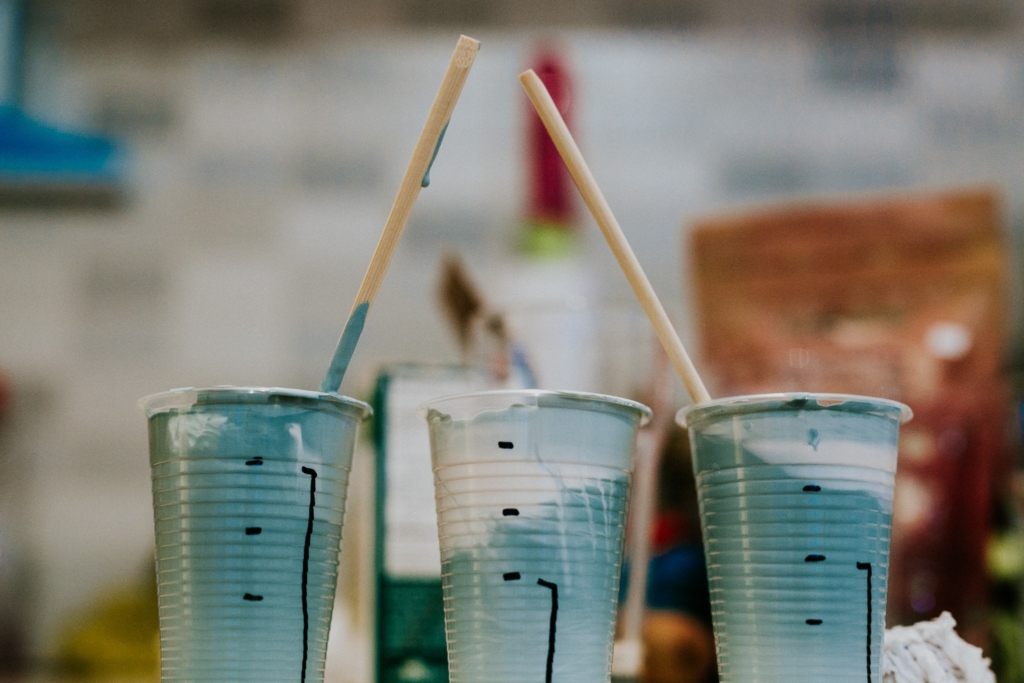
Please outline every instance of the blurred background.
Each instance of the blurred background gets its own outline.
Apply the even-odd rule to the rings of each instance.
[[[0,0],[0,640],[0,669],[12,674],[153,675],[156,649],[152,510],[142,396],[174,387],[225,384],[315,388],[324,373],[457,37],[468,33],[483,43],[444,141],[371,314],[342,391],[381,404],[380,377],[435,377],[423,367],[469,365],[493,372],[493,349],[458,342],[440,286],[445,258],[455,258],[486,308],[503,313],[523,370],[546,388],[594,390],[644,399],[656,381],[654,341],[622,274],[537,130],[516,75],[536,67],[556,94],[597,180],[714,394],[791,389],[854,391],[907,400],[918,414],[901,449],[889,608],[890,623],[909,623],[951,610],[965,636],[994,657],[1000,681],[1024,681],[1024,504],[1017,414],[1024,363],[1024,280],[1024,7],[1009,0],[576,0],[556,4],[531,0],[162,0]],[[430,653],[382,663],[378,587],[390,570],[374,535],[392,522],[373,486],[385,478],[380,424],[375,447],[369,426],[356,457],[327,677],[332,681],[435,680]],[[693,516],[685,438],[664,435],[655,552],[700,543]],[[706,680],[701,638],[652,622],[651,648],[693,645],[691,655],[646,673],[652,682]],[[688,612],[705,625],[698,584],[677,581],[656,612]],[[679,385],[671,410],[686,403]]]

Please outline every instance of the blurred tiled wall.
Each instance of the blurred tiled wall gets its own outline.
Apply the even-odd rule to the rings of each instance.
[[[126,206],[112,211],[0,211],[0,365],[31,415],[18,421],[19,558],[31,574],[31,645],[37,655],[51,652],[58,629],[102,589],[138,577],[151,553],[152,531],[145,424],[134,402],[149,393],[183,385],[252,384],[315,387],[328,361],[458,33],[380,30],[267,46],[225,41],[149,46],[34,39],[29,57],[26,105],[31,114],[64,128],[106,131],[123,142],[131,157]],[[578,136],[596,177],[654,284],[692,345],[681,229],[693,217],[748,201],[882,189],[992,183],[1003,189],[1015,247],[1024,236],[1024,48],[996,36],[969,40],[923,35],[873,43],[826,40],[808,34],[684,33],[578,30],[556,34],[502,29],[474,33],[484,43],[435,165],[370,317],[345,389],[365,397],[377,367],[385,361],[452,361],[458,357],[432,297],[440,255],[448,244],[460,248],[483,285],[507,264],[524,203],[521,131],[527,105],[516,78],[540,40],[558,40],[575,75]],[[602,303],[632,305],[629,289],[589,220],[585,259],[597,275]],[[367,546],[369,487],[355,491],[346,541]]]
[[[977,0],[967,3],[957,0],[564,0],[560,2],[533,0],[345,0],[164,0],[157,4],[118,0],[31,0],[33,13],[66,40],[180,43],[202,37],[240,39],[253,42],[270,42],[334,34],[338,31],[384,26],[422,29],[439,27],[480,30],[507,30],[527,27],[680,29],[736,27],[839,31],[886,28],[955,34],[1018,31],[1024,16],[1015,0]]]

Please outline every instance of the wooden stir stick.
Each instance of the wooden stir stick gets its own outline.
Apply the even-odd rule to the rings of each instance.
[[[429,170],[479,48],[479,42],[464,35],[459,39],[404,176],[379,241],[354,302],[351,312],[327,372],[320,386],[321,392],[334,392],[338,391],[362,331],[368,311],[380,287],[386,271],[421,188],[429,183]]]
[[[659,300],[589,169],[569,130],[546,88],[534,71],[530,69],[522,73],[519,78],[589,208],[655,331],[671,362],[695,404],[712,400]]]

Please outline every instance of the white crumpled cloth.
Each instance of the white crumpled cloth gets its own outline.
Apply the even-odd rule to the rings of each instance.
[[[943,612],[938,618],[909,626],[887,629],[884,636],[882,667],[883,683],[995,683],[995,677],[990,668],[990,660],[982,656],[982,650],[962,640],[955,632],[956,622],[948,612]]]

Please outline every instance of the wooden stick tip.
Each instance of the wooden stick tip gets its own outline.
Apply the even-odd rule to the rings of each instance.
[[[525,84],[529,80],[537,78],[536,74],[532,68],[530,68],[522,72],[518,77],[521,82]]]
[[[474,61],[480,45],[479,41],[464,35],[461,35],[457,44],[452,60],[457,67],[465,69],[470,67]]]

